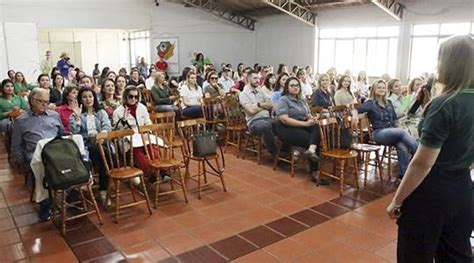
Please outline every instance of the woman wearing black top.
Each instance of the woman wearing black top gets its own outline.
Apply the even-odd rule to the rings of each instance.
[[[438,60],[438,80],[442,90],[441,94],[430,102],[425,110],[420,143],[421,144],[412,160],[395,196],[387,209],[390,218],[397,219],[398,229],[398,241],[397,258],[398,262],[460,262],[464,263],[472,262],[471,253],[470,237],[472,228],[472,184],[469,167],[474,163],[474,110],[472,106],[474,101],[474,40],[469,36],[457,36],[447,40],[440,45]]]
[[[50,103],[52,103],[56,105],[56,106],[60,106],[62,103],[61,95],[64,88],[64,79],[62,75],[61,74],[57,74],[52,77],[53,83],[53,85],[54,86],[50,87]]]

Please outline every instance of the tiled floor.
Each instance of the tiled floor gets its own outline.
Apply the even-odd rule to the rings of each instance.
[[[203,191],[202,199],[198,200],[195,182],[188,181],[189,204],[185,203],[181,194],[175,194],[161,199],[158,209],[150,216],[143,205],[123,211],[118,224],[113,223],[113,213],[102,211],[105,225],[99,226],[94,216],[69,224],[66,238],[61,237],[58,230],[50,223],[39,223],[36,214],[36,206],[29,202],[29,194],[23,183],[23,177],[7,163],[6,154],[0,154],[0,262],[20,261],[27,262],[115,262],[119,261],[142,262],[223,262],[229,261],[242,262],[395,262],[396,240],[396,224],[386,216],[385,209],[392,196],[394,186],[386,182],[371,181],[367,187],[358,191],[348,186],[343,197],[338,196],[338,182],[329,187],[317,187],[309,181],[304,168],[298,169],[294,179],[289,176],[288,167],[280,166],[274,171],[266,158],[260,166],[251,155],[243,160],[230,153],[226,155],[225,179],[229,191],[224,193],[218,183]],[[375,180],[373,175],[369,179]]]

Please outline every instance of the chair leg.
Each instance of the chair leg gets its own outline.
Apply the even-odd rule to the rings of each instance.
[[[392,178],[392,164],[391,155],[392,147],[390,146],[388,146],[388,157],[387,155],[388,161],[388,168],[389,178]]]
[[[278,164],[280,153],[280,147],[277,148],[277,153],[276,153],[273,165],[273,170],[276,170],[276,168]]]
[[[294,147],[291,147],[290,156],[290,168],[291,172],[290,173],[291,177],[294,177],[295,169],[295,161],[293,151],[294,153]]]
[[[203,161],[203,168],[202,166],[203,174],[204,184],[208,185],[207,184],[208,182],[207,178],[207,175],[206,162]]]
[[[345,164],[345,160],[341,160],[340,163],[340,196],[342,196],[344,189],[344,172]]]
[[[137,202],[137,200],[135,194],[135,186],[132,181],[132,179],[129,180],[130,188],[130,192],[132,196],[133,201],[136,202]]]
[[[89,184],[88,183],[87,188],[88,191],[92,202],[93,208],[95,211],[98,218],[100,224],[102,225],[103,223],[102,217],[99,210],[96,200],[94,197],[92,189],[91,184]]]
[[[237,132],[237,158],[240,158],[242,153],[241,137],[241,133],[239,132]]]
[[[259,165],[261,164],[262,148],[262,143],[260,135],[257,140],[257,146],[256,144],[257,150],[257,164]]]
[[[143,190],[145,197],[148,210],[150,215],[152,214],[152,211],[149,197],[148,193],[144,179],[144,175],[141,175],[140,178],[143,189]]]
[[[226,153],[227,148],[231,134],[231,133],[232,132],[228,131],[227,130],[224,144],[224,151],[222,152]]]
[[[87,213],[88,209],[88,205],[82,189],[83,188],[79,188],[79,190],[83,206],[84,209]]]
[[[354,158],[354,166],[355,182],[356,188],[359,189],[359,183],[358,178],[359,180],[358,173],[359,175],[358,159],[356,159],[359,157]]]
[[[376,158],[375,160],[376,168],[376,172],[377,172],[379,177],[381,181],[383,181],[382,170],[382,164],[380,160],[380,155],[378,151],[375,151]]]
[[[120,203],[120,180],[114,180],[115,188],[115,223],[118,223],[119,213]]]
[[[159,200],[159,185],[160,179],[159,174],[156,174],[155,191],[155,197],[154,204],[154,208],[157,209]]]
[[[216,156],[215,160],[216,162],[216,166],[219,172],[219,176],[223,189],[224,192],[227,192],[227,190],[224,179],[224,175],[220,168],[220,165],[219,160]]]
[[[63,190],[62,193],[62,202],[61,200],[62,205],[61,210],[62,208],[62,212],[61,233],[64,237],[66,233],[66,222],[67,218],[66,207],[66,191]]]
[[[205,165],[202,162],[204,161],[198,161],[198,198],[200,201],[201,197],[201,165]]]
[[[184,198],[186,203],[188,203],[188,200],[186,191],[186,187],[184,177],[181,172],[179,168],[179,167],[177,168],[179,179],[180,177],[181,186]]]
[[[368,186],[367,185],[368,169],[369,162],[370,158],[370,152],[365,152],[363,153],[364,159],[364,187]]]

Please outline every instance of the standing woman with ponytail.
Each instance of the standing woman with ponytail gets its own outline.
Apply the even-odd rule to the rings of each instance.
[[[472,226],[471,210],[472,206],[472,184],[469,167],[474,161],[474,92],[474,40],[468,36],[457,36],[447,40],[440,45],[438,60],[438,81],[442,89],[441,94],[432,100],[425,110],[421,133],[421,144],[412,160],[395,196],[387,209],[390,218],[397,219],[398,229],[398,248],[397,252],[398,262],[434,262],[472,262],[471,255],[470,237]]]

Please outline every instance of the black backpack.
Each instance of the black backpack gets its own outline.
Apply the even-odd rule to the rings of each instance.
[[[45,175],[43,185],[46,188],[54,190],[63,190],[68,188],[71,186],[88,182],[90,179],[90,172],[87,165],[83,159],[80,151],[75,142],[71,139],[64,139],[60,137],[57,137],[45,144],[41,154]]]

